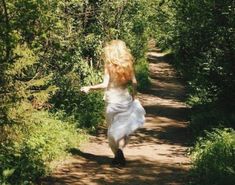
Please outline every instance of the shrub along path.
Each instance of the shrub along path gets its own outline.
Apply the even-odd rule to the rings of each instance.
[[[186,183],[188,179],[189,160],[186,155],[188,146],[187,145],[188,138],[187,125],[187,120],[188,108],[183,102],[185,96],[184,87],[180,81],[171,65],[167,61],[166,57],[163,54],[156,51],[148,52],[148,56],[150,63],[150,73],[152,86],[149,90],[138,95],[145,108],[147,113],[146,118],[146,122],[143,128],[137,131],[131,138],[129,145],[125,148],[124,152],[127,159],[127,163],[126,167],[111,167],[110,163],[113,157],[108,145],[106,137],[106,128],[97,129],[97,135],[91,137],[90,141],[79,148],[72,151],[73,156],[58,166],[57,170],[40,184],[49,184],[62,185],[66,184],[73,185],[181,185]]]

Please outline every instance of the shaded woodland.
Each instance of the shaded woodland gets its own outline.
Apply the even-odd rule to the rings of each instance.
[[[199,0],[195,1],[179,0],[119,0],[115,1],[91,0],[0,0],[0,167],[0,183],[5,185],[33,184],[38,178],[48,175],[53,169],[54,161],[62,159],[67,155],[70,148],[78,147],[79,143],[87,139],[87,134],[94,131],[104,120],[103,110],[104,105],[102,92],[92,92],[87,95],[79,91],[81,86],[94,84],[102,81],[103,67],[103,62],[101,58],[102,49],[106,42],[113,39],[120,39],[126,42],[135,59],[135,67],[139,91],[146,91],[150,85],[148,67],[146,56],[149,40],[155,40],[156,47],[168,52],[172,63],[177,70],[179,76],[184,79],[187,90],[187,103],[191,108],[190,122],[189,126],[194,146],[191,153],[192,161],[192,184],[211,185],[231,185],[235,183],[235,134],[234,130],[235,114],[235,34],[234,30],[235,20],[235,0]]]

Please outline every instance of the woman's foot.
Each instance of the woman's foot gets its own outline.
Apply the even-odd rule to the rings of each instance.
[[[116,154],[113,160],[112,159],[112,164],[115,165],[125,166],[126,162],[124,155],[121,149],[118,149]]]

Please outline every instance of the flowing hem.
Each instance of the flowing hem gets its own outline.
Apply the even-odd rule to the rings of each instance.
[[[109,125],[108,132],[108,137],[112,137],[115,141],[118,141],[123,138],[130,135],[138,129],[142,127],[145,121],[145,115],[146,113],[139,100],[135,100],[130,102],[119,104],[109,104],[107,105],[106,114],[106,119]]]

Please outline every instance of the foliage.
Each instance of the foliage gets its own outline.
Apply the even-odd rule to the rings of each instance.
[[[66,155],[66,150],[75,147],[79,144],[78,141],[84,140],[83,136],[78,134],[73,124],[67,122],[63,122],[53,116],[49,115],[47,111],[34,111],[30,117],[22,119],[22,123],[21,124],[25,126],[17,125],[12,126],[6,125],[1,129],[7,132],[7,137],[5,141],[1,141],[0,156],[0,180],[1,184],[29,184],[33,182],[39,176],[45,175],[50,171],[51,167],[51,163],[53,160],[62,158]]]
[[[200,135],[204,135],[204,132],[202,131],[206,130],[210,131],[214,128],[216,127],[218,128],[227,126],[232,127],[235,120],[235,119],[234,115],[224,111],[219,108],[213,104],[209,104],[205,105],[195,106],[192,108],[191,120],[190,121],[189,127],[195,138]]]
[[[146,1],[134,1],[130,2],[124,1],[87,1],[82,5],[84,9],[80,9],[81,13],[85,16],[83,21],[81,23],[77,23],[75,17],[76,13],[74,13],[75,9],[69,9],[70,13],[69,14],[72,20],[71,24],[77,26],[73,29],[76,31],[77,27],[82,27],[79,35],[77,35],[78,44],[75,52],[70,54],[70,59],[72,61],[73,66],[68,68],[68,73],[63,75],[59,72],[55,77],[54,81],[60,88],[51,100],[57,110],[65,110],[68,116],[72,116],[76,121],[78,126],[87,127],[95,127],[102,120],[103,116],[102,112],[104,105],[102,102],[102,95],[93,94],[86,96],[78,92],[81,86],[94,84],[102,81],[102,76],[101,74],[103,66],[100,56],[102,48],[105,42],[112,39],[121,39],[125,41],[130,48],[137,61],[137,65],[140,58],[143,57],[147,47],[147,43],[149,32],[148,28],[150,24],[148,20],[151,14],[149,3]],[[141,64],[145,70],[145,74],[138,78],[142,81],[146,81],[146,77],[148,74],[146,69],[147,65],[145,67]],[[145,78],[140,79],[143,76]]]
[[[66,120],[68,119],[71,120],[75,123],[77,127],[81,128],[85,128],[94,129],[103,121],[104,117],[104,107],[103,94],[99,92],[94,92],[87,95],[83,93],[79,92],[69,91],[65,91],[62,93],[66,93],[66,96],[63,96],[63,94],[60,94],[60,96],[56,96],[57,100],[54,99],[53,101],[56,101],[55,107],[57,108],[53,111],[58,111],[63,110],[66,114],[61,118]],[[69,97],[67,100],[62,97]]]
[[[85,63],[81,63],[78,67],[74,68],[74,71],[69,72],[66,76],[61,77],[57,77],[56,81],[58,81],[57,84],[60,88],[51,99],[50,102],[54,104],[53,112],[62,111],[65,113],[62,119],[72,119],[76,126],[82,128],[90,128],[94,129],[102,122],[104,117],[103,114],[104,106],[103,97],[101,92],[94,92],[87,95],[81,92],[80,89],[82,85],[94,84],[102,81],[102,77],[101,72],[97,70]]]
[[[178,44],[178,40],[176,40],[177,36],[175,35],[177,34],[176,25],[178,20],[176,18],[177,7],[175,5],[176,1],[170,0],[160,0],[155,3],[152,8],[155,13],[151,17],[152,21],[156,23],[152,26],[153,34],[152,32],[152,37],[156,39],[157,43],[156,42],[157,47],[158,47],[164,50],[167,49],[173,49],[176,43],[177,44]]]
[[[140,61],[139,60],[135,66],[136,75],[137,81],[138,82],[137,89],[140,91],[146,90],[150,87],[149,70],[148,63],[145,58],[142,58]]]
[[[234,55],[235,51],[234,24],[234,2],[227,0],[222,2],[217,0],[213,1],[194,1],[179,0],[175,1],[163,1],[156,8],[158,11],[156,20],[158,27],[156,38],[161,47],[171,49],[175,57],[174,64],[187,81],[188,85],[188,103],[194,108],[193,114],[195,111],[197,115],[193,115],[194,119],[194,125],[198,124],[202,126],[202,122],[205,122],[210,119],[206,116],[207,112],[211,114],[215,109],[217,113],[215,117],[219,120],[221,119],[220,115],[225,115],[222,117],[233,117],[235,108],[235,101],[234,96],[230,94],[235,91]],[[232,121],[222,120],[225,124],[232,125]],[[196,123],[194,117],[201,117],[199,122]],[[204,123],[205,128],[201,127],[202,130],[208,128]],[[203,116],[205,113],[205,120],[202,120]],[[214,126],[219,125],[215,121]],[[166,23],[163,24],[164,19]]]
[[[123,39],[130,48],[136,60],[140,83],[147,81],[147,61],[138,63],[145,53],[152,26],[151,19],[155,15],[151,8],[155,1],[140,0],[129,1],[121,0],[115,1],[71,0],[67,1],[57,0],[42,1],[28,0],[7,1],[3,0],[0,3],[0,131],[1,151],[0,155],[1,183],[22,184],[28,184],[38,176],[44,175],[48,170],[48,163],[63,155],[69,147],[74,146],[82,138],[76,138],[76,128],[87,128],[95,129],[103,120],[103,111],[104,105],[102,93],[96,92],[86,95],[80,92],[81,86],[95,84],[102,81],[103,66],[100,56],[105,42],[114,39]]]
[[[199,135],[205,135],[204,129],[208,131],[205,139],[200,139],[197,143],[192,153],[193,165],[192,173],[193,179],[193,184],[214,185],[231,184],[235,184],[234,173],[234,130],[226,130],[212,129],[215,128],[234,127],[235,104],[235,100],[232,94],[235,90],[234,55],[235,51],[234,24],[234,2],[229,0],[221,1],[218,0],[210,1],[165,0],[160,2],[154,7],[157,13],[154,19],[156,21],[155,36],[158,46],[164,49],[170,49],[174,56],[173,64],[177,69],[180,75],[182,75],[187,82],[187,90],[188,98],[187,102],[192,108],[190,126],[194,139]]]
[[[210,185],[233,185],[235,182],[235,131],[232,129],[216,129],[212,132],[207,134],[205,138],[200,138],[197,142],[192,152],[191,156],[193,165],[191,171],[193,180],[193,184]]]

